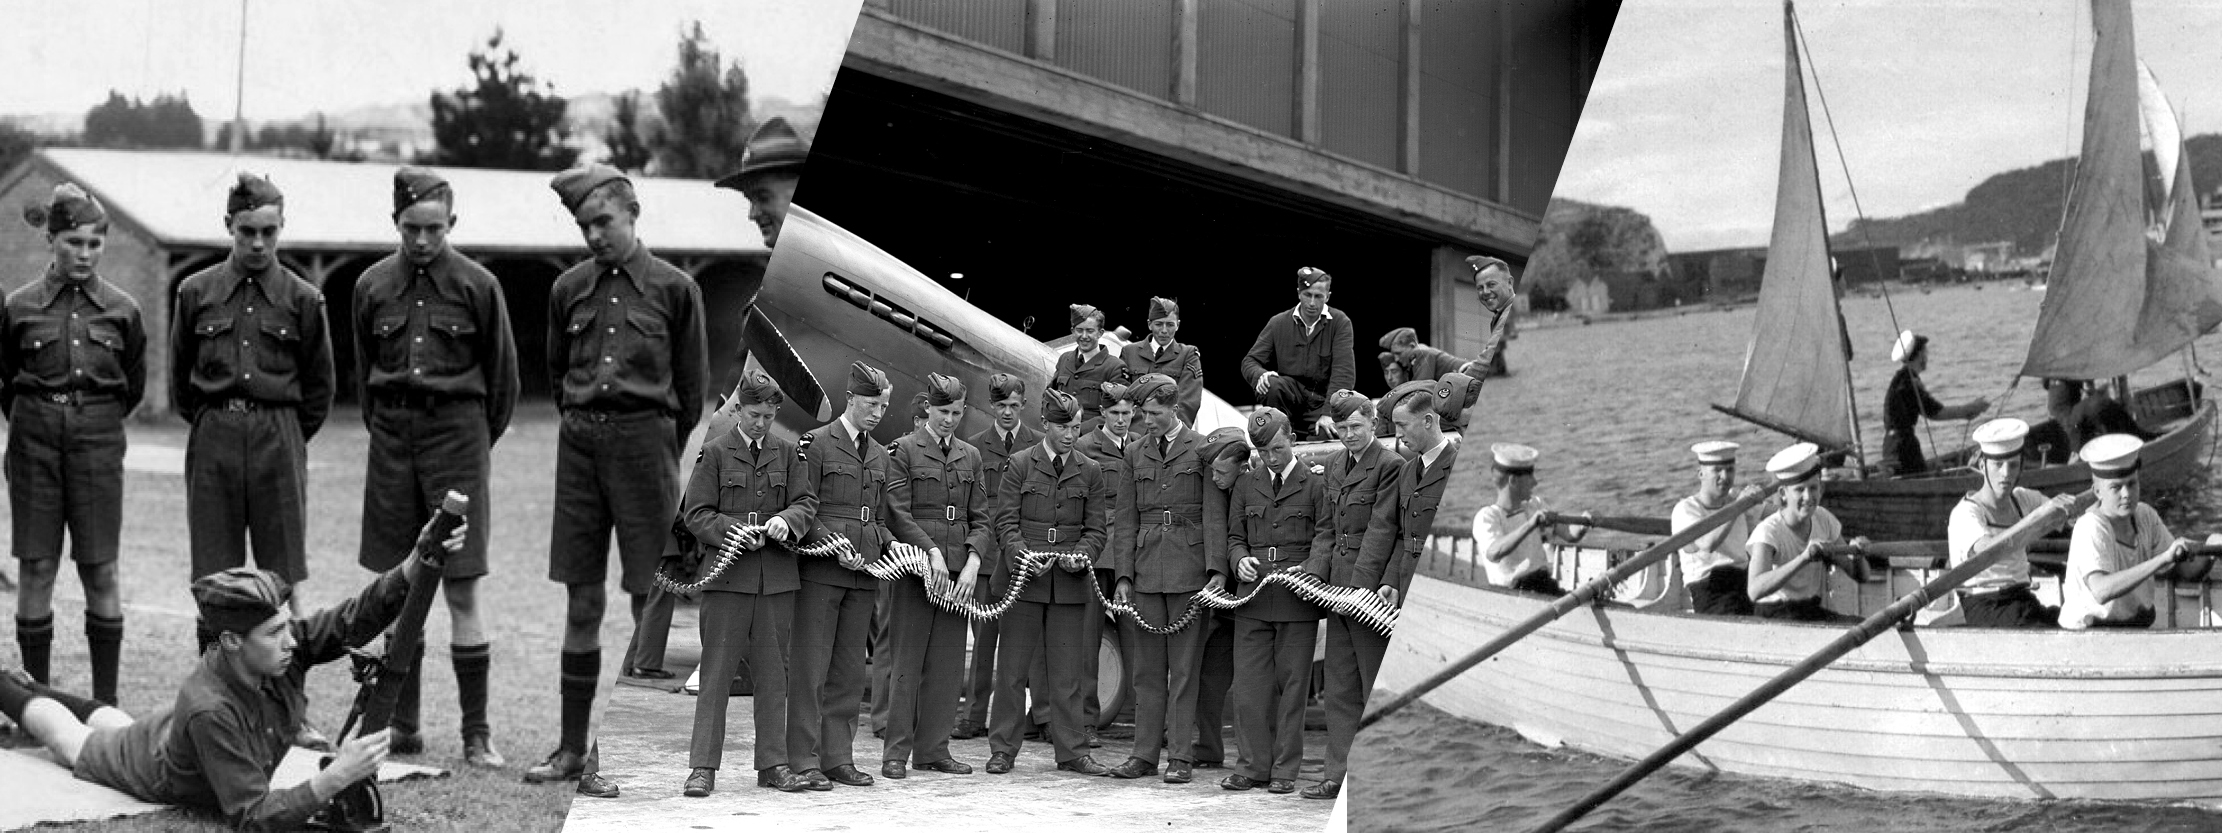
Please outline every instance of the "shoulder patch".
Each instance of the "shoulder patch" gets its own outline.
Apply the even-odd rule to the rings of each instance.
[[[808,462],[808,451],[815,436],[810,433],[804,433],[799,438],[796,444],[797,460]]]

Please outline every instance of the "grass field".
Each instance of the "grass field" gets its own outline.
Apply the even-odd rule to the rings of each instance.
[[[551,404],[521,404],[515,422],[493,452],[492,518],[489,551],[491,574],[480,582],[480,608],[494,647],[489,710],[497,745],[511,765],[495,773],[463,767],[445,606],[436,602],[427,625],[424,700],[426,753],[401,760],[451,768],[451,778],[387,786],[388,819],[405,830],[548,831],[560,828],[573,794],[570,785],[531,786],[520,783],[521,772],[555,747],[558,729],[557,665],[565,595],[562,586],[545,579],[552,499],[556,421]],[[134,470],[127,474],[121,569],[126,625],[120,698],[123,709],[138,715],[168,706],[195,662],[183,482],[179,475]],[[308,545],[311,577],[298,590],[306,610],[319,609],[358,592],[371,575],[356,565],[367,435],[357,410],[341,408],[310,446]],[[83,595],[72,570],[66,567],[56,591],[55,683],[63,689],[89,693],[90,683],[83,629]],[[328,733],[336,733],[357,690],[343,661],[319,667],[310,674],[311,720]],[[108,822],[68,826],[74,831],[226,830],[215,816],[168,811]],[[612,569],[610,613],[603,628],[603,702],[632,628]],[[182,422],[133,423],[128,434],[135,449],[184,448],[187,431]],[[8,622],[6,640],[0,640],[0,663],[20,664],[13,633],[14,594],[0,594],[0,621]]]

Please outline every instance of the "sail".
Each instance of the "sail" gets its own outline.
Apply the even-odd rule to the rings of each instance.
[[[1833,449],[1853,446],[1849,372],[1845,331],[1831,274],[1825,221],[1792,12],[1785,4],[1786,82],[1782,142],[1774,223],[1756,314],[1754,333],[1745,360],[1736,404],[1728,413]]]
[[[2095,34],[2083,144],[2048,290],[2021,374],[2027,376],[2085,379],[2121,376],[2159,361],[2222,321],[2222,287],[2209,261],[2176,233],[2159,243],[2145,237],[2144,162],[2138,143],[2140,111],[2132,25],[2127,0],[2092,0]],[[2188,205],[2190,220],[2171,224],[2186,237],[2199,228],[2194,190],[2188,182],[2188,163],[2178,153],[2168,209],[2180,218]]]
[[[2144,143],[2152,149],[2160,190],[2153,204],[2167,205],[2178,158],[2182,149],[2182,137],[2179,125],[2172,108],[2150,68],[2143,60],[2137,60],[2138,97]]]

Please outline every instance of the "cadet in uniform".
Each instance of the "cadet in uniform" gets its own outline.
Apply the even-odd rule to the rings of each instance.
[[[577,224],[593,257],[559,274],[549,293],[547,367],[560,412],[549,578],[567,586],[566,622],[560,667],[561,731],[559,747],[524,776],[531,783],[578,778],[581,794],[614,797],[617,785],[586,769],[587,734],[601,662],[600,636],[611,535],[616,535],[622,582],[638,621],[679,505],[677,453],[700,416],[705,388],[706,347],[699,288],[688,274],[652,255],[635,233],[640,206],[631,181],[615,169],[596,164],[563,171],[550,183]]]
[[[1132,429],[1137,407],[1128,385],[1106,381],[1099,388],[1103,397],[1102,409],[1095,417],[1097,426],[1075,442],[1074,449],[1098,463],[1103,469],[1107,488],[1114,497],[1131,472],[1125,454],[1141,436]],[[1100,598],[1091,597],[1088,603],[1090,610],[1082,637],[1084,645],[1089,646],[1083,659],[1086,684],[1084,688],[1084,733],[1089,747],[1101,747],[1097,726],[1101,725],[1100,684],[1100,644],[1107,621]],[[1093,576],[1099,587],[1113,584],[1117,579],[1111,569],[1111,558],[1108,554]],[[1115,519],[1106,517],[1105,528],[1115,535]],[[1045,659],[1038,656],[1034,672],[1043,673]],[[1127,633],[1121,625],[1116,637],[1125,643]],[[1121,685],[1131,685],[1131,674]],[[1125,645],[1131,655],[1132,642]],[[1037,718],[1044,715],[1037,709]]]
[[[136,299],[97,275],[110,221],[101,204],[75,184],[56,186],[48,203],[28,206],[25,217],[46,234],[52,256],[43,276],[8,294],[0,315],[0,408],[10,420],[5,466],[11,508],[13,552],[23,577],[15,615],[16,637],[26,671],[40,683],[49,682],[54,625],[50,601],[59,571],[65,530],[86,600],[85,626],[95,701],[115,705],[123,625],[117,566],[123,506],[124,417],[134,410],[145,392],[145,328]]]
[[[201,632],[209,634],[210,646],[177,690],[173,707],[139,720],[104,704],[62,693],[13,673],[0,671],[0,712],[24,728],[80,779],[111,788],[148,802],[215,809],[237,830],[298,831],[343,788],[374,775],[389,749],[389,729],[349,738],[325,767],[300,784],[274,790],[269,782],[307,711],[305,676],[313,666],[337,660],[371,641],[400,614],[412,582],[429,581],[438,574],[437,556],[427,552],[379,576],[353,599],[306,617],[291,616],[291,586],[267,570],[232,568],[199,578],[191,585]],[[466,523],[442,544],[449,555],[459,550],[470,534]]]
[[[1233,614],[1225,610],[1214,610],[1194,627],[1209,627],[1201,650],[1196,717],[1197,735],[1191,759],[1195,768],[1222,768],[1226,765],[1224,729],[1228,701],[1234,675],[1232,651],[1234,625]],[[1196,454],[1207,475],[1203,498],[1206,514],[1224,518],[1229,490],[1247,466],[1247,456],[1239,463],[1231,460],[1223,465],[1218,462],[1225,451],[1248,451],[1245,429],[1227,425],[1206,435]]]
[[[429,519],[442,495],[451,489],[470,496],[469,520],[480,533],[444,564],[442,592],[451,620],[451,656],[459,693],[464,759],[473,766],[500,767],[505,761],[491,743],[486,690],[492,652],[477,611],[476,588],[487,569],[490,451],[508,425],[518,391],[517,355],[502,288],[492,273],[455,250],[446,238],[456,223],[453,188],[431,170],[405,166],[394,175],[393,218],[402,238],[400,251],[368,267],[357,282],[351,305],[359,399],[369,435],[358,562],[382,573],[408,552],[407,531]],[[422,752],[420,713],[422,654],[405,681],[393,718],[392,752],[404,755]]]
[[[1354,386],[1353,323],[1347,315],[1328,306],[1333,277],[1322,270],[1308,267],[1298,269],[1299,303],[1294,309],[1273,315],[1241,363],[1242,375],[1257,395],[1261,406],[1276,408],[1318,436],[1333,436],[1332,426],[1326,418],[1328,393]]]
[[[866,643],[872,622],[878,580],[856,568],[825,558],[802,558],[789,679],[788,750],[792,767],[816,789],[829,788],[829,781],[851,786],[871,786],[874,779],[853,765],[853,738],[866,684]],[[907,513],[909,499],[889,482],[887,452],[869,436],[885,413],[891,388],[885,373],[857,361],[850,370],[846,410],[839,418],[806,434],[806,460],[818,487],[817,529],[847,537],[864,562],[879,558],[891,536],[926,550],[933,545]]]
[[[2202,581],[2211,568],[2213,559],[2193,555],[2198,546],[2190,539],[2175,538],[2156,510],[2141,501],[2140,458],[2143,441],[2129,434],[2110,434],[2092,438],[2080,451],[2092,472],[2096,502],[2074,522],[2065,574],[2062,580],[2063,603],[2059,623],[2062,628],[2150,628],[2156,623],[2156,578],[2167,572],[2180,581]],[[2215,545],[2222,536],[2209,536],[2206,543]]]
[[[1152,296],[1148,309],[1149,339],[1128,344],[1122,354],[1129,378],[1137,378],[1150,373],[1163,374],[1173,379],[1179,389],[1178,403],[1179,419],[1193,426],[1200,411],[1203,371],[1198,348],[1174,340],[1181,323],[1178,303],[1174,300]]]
[[[305,546],[306,445],[327,419],[333,397],[334,369],[323,295],[315,287],[278,263],[278,240],[284,224],[283,194],[266,179],[242,172],[227,198],[226,226],[233,240],[229,258],[181,281],[173,306],[170,354],[172,403],[192,425],[186,456],[186,490],[194,577],[244,564],[247,535],[251,534],[256,564],[295,585],[307,577]]]
[[[1984,484],[1952,507],[1948,523],[1948,559],[1956,567],[2000,534],[2048,502],[2041,493],[2017,486],[2024,465],[2023,448],[2030,429],[2026,422],[2012,417],[1987,421],[1971,434],[1982,456],[1978,466]],[[1963,618],[1971,626],[2057,628],[2058,611],[2044,606],[2032,592],[2027,546],[2003,553],[1956,591]],[[2072,496],[2062,496],[2051,499],[2061,504],[2063,525],[2072,520]]]
[[[1263,785],[1273,794],[1290,794],[1303,757],[1303,718],[1320,610],[1283,587],[1258,587],[1270,573],[1301,570],[1317,537],[1320,523],[1331,520],[1333,509],[1325,483],[1324,466],[1307,466],[1293,456],[1287,417],[1276,409],[1264,408],[1249,415],[1249,437],[1263,464],[1245,474],[1232,491],[1226,520],[1227,552],[1237,579],[1236,596],[1257,595],[1234,612],[1235,702],[1246,767],[1222,779],[1222,788],[1240,791]]]
[[[1343,450],[1327,464],[1325,491],[1333,514],[1319,523],[1305,570],[1324,581],[1341,586],[1362,586],[1355,577],[1356,564],[1377,504],[1393,498],[1404,460],[1396,451],[1376,441],[1375,403],[1353,390],[1343,389],[1330,396],[1329,406]],[[1304,798],[1334,800],[1347,771],[1348,754],[1363,707],[1385,655],[1388,637],[1344,616],[1330,613],[1326,617],[1325,677],[1322,698],[1328,726],[1322,781],[1301,791]]]
[[[1109,548],[1116,598],[1132,604],[1145,621],[1162,628],[1183,613],[1201,588],[1225,586],[1227,569],[1225,509],[1205,502],[1207,463],[1196,455],[1205,439],[1179,418],[1179,385],[1163,373],[1140,377],[1125,393],[1128,401],[1142,403],[1150,430],[1148,436],[1126,443]],[[1204,618],[1166,636],[1147,632],[1129,617],[1118,621],[1134,662],[1131,676],[1136,696],[1136,739],[1131,758],[1110,771],[1117,778],[1138,778],[1157,773],[1159,754],[1169,751],[1165,782],[1188,783],[1192,778],[1199,673],[1209,622]]]
[[[1766,513],[1756,505],[1740,516],[1698,537],[1680,550],[1676,561],[1694,613],[1710,615],[1750,615],[1754,612],[1748,590],[1748,540],[1758,520]],[[1690,447],[1699,464],[1700,486],[1698,493],[1681,499],[1671,511],[1671,531],[1678,532],[1696,524],[1734,500],[1757,490],[1757,486],[1748,486],[1741,492],[1735,492],[1736,443],[1724,441],[1705,441]]]
[[[1104,331],[1104,314],[1095,306],[1074,303],[1070,308],[1071,325],[1075,340],[1073,350],[1059,354],[1049,388],[1073,394],[1081,404],[1085,420],[1092,424],[1101,417],[1101,411],[1114,397],[1105,397],[1102,387],[1105,383],[1126,383],[1131,377],[1123,360],[1102,347],[1100,339]]]
[[[1086,585],[1105,542],[1111,494],[1099,464],[1072,449],[1082,418],[1077,398],[1053,388],[1044,392],[1040,411],[1046,433],[1042,442],[1014,453],[1001,486],[994,521],[1004,560],[1001,569],[1015,580],[1017,560],[1023,552],[1076,554],[1082,560],[1077,569],[1057,562],[1031,580],[1004,617],[992,714],[989,774],[1009,773],[1020,748],[1020,725],[1026,709],[1023,687],[1036,654],[1046,652],[1047,673],[1031,682],[1035,691],[1051,704],[1052,717],[1049,734],[1060,770],[1100,776],[1110,772],[1088,755],[1083,732],[1083,656],[1095,647],[1081,640],[1090,600],[1098,591]]]
[[[1457,372],[1479,380],[1486,372],[1486,368],[1473,361],[1459,357],[1418,341],[1416,330],[1410,327],[1398,327],[1385,335],[1378,341],[1384,352],[1379,354],[1385,379],[1391,388],[1409,381],[1437,379],[1448,373]]]
[[[988,509],[989,484],[983,482],[980,452],[953,435],[965,412],[966,388],[956,379],[934,373],[916,404],[926,413],[923,427],[895,442],[890,458],[890,480],[910,495],[910,504],[894,511],[908,512],[933,545],[927,553],[934,578],[930,584],[905,578],[891,583],[890,639],[893,668],[882,773],[889,778],[906,778],[906,764],[948,774],[969,774],[973,768],[952,758],[948,747],[962,681],[968,624],[964,615],[936,607],[928,594],[973,599],[983,560],[995,553]]]
[[[1489,330],[1479,354],[1470,365],[1482,372],[1462,371],[1478,384],[1489,375],[1503,373],[1505,366],[1503,352],[1511,333],[1513,321],[1511,310],[1516,297],[1516,284],[1508,264],[1499,258],[1476,255],[1464,259],[1475,275],[1478,299],[1491,316]]]
[[[1022,422],[1026,384],[1013,374],[998,373],[988,379],[989,407],[993,425],[967,439],[980,454],[992,531],[992,514],[999,503],[999,486],[1007,473],[1009,456],[1039,442],[1042,436]],[[972,739],[986,736],[990,702],[995,685],[995,663],[1000,628],[998,619],[985,619],[972,622],[972,653],[964,694],[964,715],[951,737],[958,739]],[[975,584],[975,600],[984,605],[1000,600],[1007,583],[997,581],[1008,576],[998,567],[1002,560],[993,550],[983,557],[980,578]]]
[[[1385,602],[1399,606],[1432,528],[1450,474],[1457,460],[1457,447],[1441,429],[1441,414],[1451,387],[1442,381],[1413,381],[1394,389],[1382,399],[1379,407],[1389,410],[1397,438],[1410,451],[1392,488],[1379,495],[1352,573],[1352,586],[1376,592]]]
[[[729,689],[740,663],[746,660],[752,683],[755,767],[759,785],[792,792],[807,788],[787,764],[787,666],[799,579],[797,556],[788,545],[814,523],[817,501],[812,473],[793,444],[769,431],[784,396],[773,381],[762,372],[749,372],[737,387],[738,421],[735,428],[705,439],[681,503],[685,526],[707,554],[731,547],[737,557],[723,572],[703,586],[700,619],[703,673],[688,755],[691,769],[683,790],[688,797],[703,797],[713,791],[723,752]],[[693,580],[702,581],[719,559],[703,557]]]

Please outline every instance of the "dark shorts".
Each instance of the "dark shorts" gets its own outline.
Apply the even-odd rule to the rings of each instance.
[[[74,775],[77,779],[110,787],[144,801],[169,804],[173,800],[165,794],[162,769],[158,757],[159,745],[168,732],[171,713],[167,709],[121,729],[95,729],[86,739],[74,768]]]
[[[1707,615],[1753,615],[1754,608],[1748,592],[1748,571],[1741,566],[1726,565],[1714,568],[1702,581],[1687,586],[1693,613]]]
[[[448,557],[442,574],[448,579],[474,578],[488,573],[486,550],[490,535],[489,430],[482,400],[456,400],[424,408],[369,404],[369,449],[364,490],[358,563],[370,570],[384,572],[409,556],[417,535],[447,491],[459,491],[470,499],[468,518],[470,531],[463,550]]]
[[[610,537],[615,532],[624,591],[637,595],[648,593],[680,500],[674,419],[653,410],[604,418],[573,411],[562,416],[558,441],[555,495],[548,578],[566,584],[596,584],[606,581]]]
[[[1540,569],[1521,576],[1513,581],[1509,588],[1515,591],[1549,596],[1555,598],[1567,595],[1556,580],[1545,570]]]
[[[265,406],[239,412],[216,407],[204,409],[195,420],[187,441],[185,469],[193,578],[245,564],[251,544],[255,565],[296,584],[308,578],[305,544],[306,450],[296,409],[288,406]]]
[[[2043,605],[2026,584],[2010,588],[1988,593],[1974,593],[1962,592],[1959,599],[1965,623],[1970,626],[1995,627],[2058,628],[2058,610]]]
[[[1859,621],[1851,617],[1840,615],[1826,609],[1818,596],[1796,601],[1759,604],[1755,606],[1755,613],[1762,618],[1793,621],[1839,623]]]
[[[11,409],[5,467],[11,506],[12,552],[20,560],[59,559],[67,530],[71,557],[82,566],[112,563],[118,555],[123,506],[123,458],[126,447],[123,403],[108,396],[76,405],[58,404],[31,394],[18,394]]]

